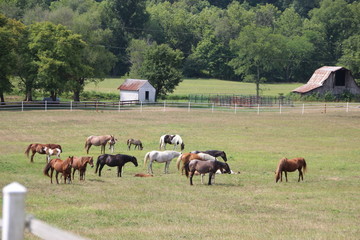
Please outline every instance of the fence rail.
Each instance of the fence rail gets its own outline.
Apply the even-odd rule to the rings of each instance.
[[[70,110],[68,111],[79,110],[108,111],[122,111],[127,110],[150,111],[166,111],[170,109],[175,109],[187,111],[197,110],[212,111],[224,111],[237,113],[244,112],[253,112],[259,114],[263,112],[294,113],[298,113],[302,114],[319,112],[324,113],[337,111],[342,112],[347,112],[360,111],[360,103],[333,102],[329,103],[302,103],[282,104],[281,102],[277,104],[257,104],[253,103],[244,105],[245,104],[238,104],[237,102],[228,104],[211,102],[206,103],[196,102],[155,102],[151,103],[147,102],[132,101],[120,102],[101,102],[97,101],[87,102],[76,102],[72,101],[64,102],[52,102],[40,101],[38,102],[8,102],[0,105],[0,111],[21,111],[40,110],[44,111],[57,110]]]

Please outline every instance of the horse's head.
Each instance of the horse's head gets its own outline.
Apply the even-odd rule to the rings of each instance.
[[[132,156],[131,161],[137,168],[138,164],[137,160],[135,156]]]
[[[93,157],[89,157],[89,161],[88,162],[91,167],[94,167],[93,161]]]
[[[181,151],[185,150],[184,149],[185,145],[182,141],[181,146]]]
[[[226,154],[223,150],[220,156],[223,158],[223,159],[226,163],[227,161],[227,159]]]
[[[231,174],[231,171],[229,165],[226,163],[224,163],[224,167],[221,169],[223,169],[223,173],[226,173]]]

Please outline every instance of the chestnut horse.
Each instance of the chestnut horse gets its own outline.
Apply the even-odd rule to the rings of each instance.
[[[60,145],[56,144],[45,144],[33,143],[28,146],[25,152],[28,158],[29,156],[30,149],[32,153],[30,160],[32,162],[33,162],[33,158],[36,153],[42,154],[46,154],[46,150],[43,149],[46,147],[52,149],[58,148],[62,153],[62,149]]]
[[[52,178],[54,170],[56,171],[56,181],[58,185],[59,183],[58,178],[58,174],[61,172],[64,178],[64,182],[66,185],[66,181],[70,176],[70,180],[68,181],[71,181],[71,170],[73,161],[73,157],[69,157],[65,160],[63,160],[56,158],[51,160],[45,167],[43,171],[44,175],[45,175],[51,178],[51,183],[53,183],[52,180]],[[51,170],[50,176],[49,174],[49,170]]]
[[[203,161],[210,160],[216,160],[216,158],[208,154],[202,153],[198,152],[200,153],[187,153],[181,154],[178,158],[176,163],[177,165],[178,170],[180,170],[180,166],[181,162],[183,163],[182,172],[183,173],[184,168],[185,164],[186,164],[192,160],[196,159],[201,160],[205,160]]]
[[[101,146],[101,153],[104,153],[105,155],[105,146],[108,142],[109,143],[110,147],[114,148],[113,147],[116,142],[116,140],[113,135],[106,135],[102,136],[90,136],[86,139],[85,146],[85,148],[88,155],[89,151],[89,150],[92,145],[97,146]]]
[[[304,158],[297,158],[291,159],[283,158],[279,161],[275,174],[276,183],[280,179],[281,183],[282,181],[282,172],[286,172],[285,173],[286,182],[288,182],[287,176],[287,172],[293,172],[297,170],[299,171],[298,183],[299,181],[300,183],[300,177],[303,181],[303,171],[305,174],[306,168],[306,162]]]
[[[94,166],[93,161],[93,157],[85,156],[87,157],[82,156],[84,157],[75,157],[73,158],[72,169],[73,169],[72,176],[73,181],[74,179],[74,175],[76,170],[78,170],[80,174],[80,181],[83,180],[85,180],[85,174],[87,165],[89,162],[89,165],[93,168]]]
[[[185,168],[185,172],[187,177],[190,177],[190,185],[193,185],[193,180],[192,182],[193,175],[197,172],[201,174],[209,173],[209,180],[208,185],[211,185],[211,181],[217,170],[221,169],[221,172],[230,174],[231,172],[229,165],[226,163],[215,160],[201,161],[203,160],[191,160],[190,162],[186,163]]]

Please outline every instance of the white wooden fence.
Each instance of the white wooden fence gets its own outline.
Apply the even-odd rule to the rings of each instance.
[[[86,240],[86,238],[83,238],[63,230],[53,227],[46,223],[36,219],[30,215],[26,217],[25,208],[25,197],[27,191],[25,187],[16,182],[15,182],[8,185],[3,188],[3,217],[1,221],[2,235],[2,240],[20,240],[24,239],[24,232],[26,229],[31,233],[42,239],[49,240]]]

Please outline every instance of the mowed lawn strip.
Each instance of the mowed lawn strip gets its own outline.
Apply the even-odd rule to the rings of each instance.
[[[360,117],[359,113],[297,114],[282,115],[271,113],[246,113],[236,114],[227,112],[189,111],[184,109],[163,112],[160,108],[159,111],[102,111],[54,111],[0,112],[0,164],[0,178],[1,188],[15,181],[27,187],[26,211],[41,220],[65,230],[93,239],[182,239],[186,238],[215,239],[357,239],[360,233],[359,227],[360,168],[358,158],[360,152],[357,140],[360,136]],[[62,158],[69,156],[87,156],[84,147],[86,136],[113,134],[118,139],[114,152],[136,156],[139,164],[137,168],[131,163],[126,164],[122,178],[116,177],[116,168],[104,167],[101,178],[94,173],[95,169],[88,166],[85,181],[80,182],[78,172],[72,184],[50,184],[50,178],[44,176],[45,156],[36,154],[33,163],[23,154],[29,143],[57,143],[63,146]],[[164,134],[180,134],[185,142],[185,151],[214,149],[223,150],[227,153],[230,167],[236,174],[217,175],[214,186],[201,185],[199,176],[194,176],[194,186],[189,186],[189,180],[176,169],[175,158],[170,165],[170,174],[163,174],[164,164],[153,163],[154,177],[144,178],[133,177],[137,173],[147,173],[143,162],[146,152],[159,149],[159,137]],[[304,157],[308,166],[303,182],[297,183],[298,172],[288,173],[289,182],[275,183],[274,172],[281,157]],[[144,150],[127,150],[126,142],[128,138],[142,139]],[[100,153],[100,147],[92,146],[89,153],[96,160]],[[38,239],[27,232],[26,239]]]

